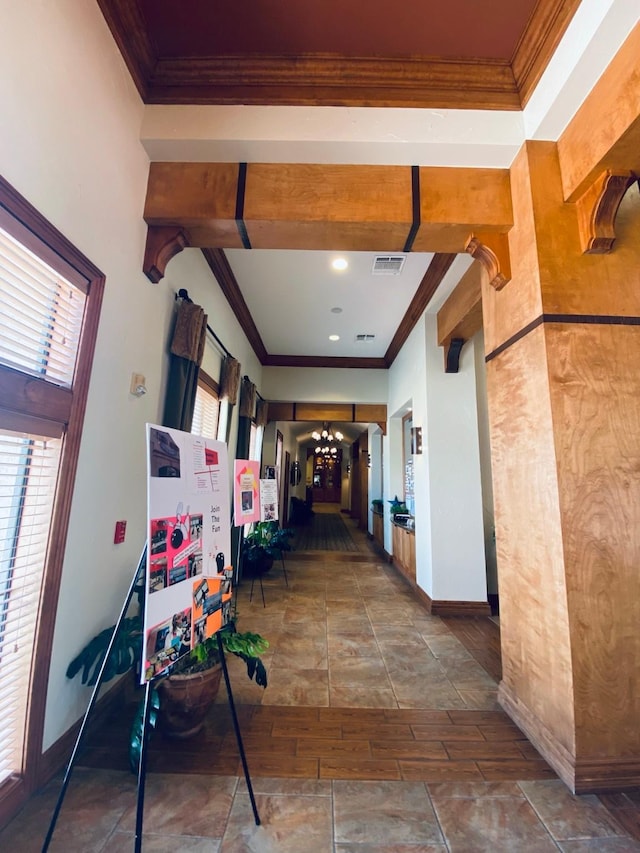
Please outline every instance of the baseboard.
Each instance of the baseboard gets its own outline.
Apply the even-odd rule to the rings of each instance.
[[[487,617],[492,615],[491,607],[488,602],[476,601],[462,601],[432,600],[431,607],[431,611],[432,615],[445,616],[474,616]]]
[[[479,616],[484,617],[491,616],[491,609],[488,602],[458,601],[434,600],[422,589],[399,570],[398,574],[406,581],[413,591],[416,597],[425,608],[430,615],[445,616]]]
[[[502,681],[498,690],[498,701],[506,712],[527,737],[536,749],[574,794],[599,793],[614,792],[640,786],[640,757],[610,758],[576,758],[523,703],[519,701]]]
[[[42,754],[39,765],[37,786],[41,787],[57,774],[68,762],[71,755],[83,720],[78,720],[57,740]],[[132,673],[128,673],[112,686],[97,702],[90,717],[85,737],[100,727],[105,719],[117,705],[124,706],[132,696]]]

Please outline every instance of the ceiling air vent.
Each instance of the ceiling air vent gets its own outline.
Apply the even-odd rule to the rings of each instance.
[[[378,256],[374,258],[372,273],[374,275],[398,275],[401,273],[405,260],[405,256]]]
[[[369,342],[375,339],[375,334],[356,334],[355,339],[356,342]]]

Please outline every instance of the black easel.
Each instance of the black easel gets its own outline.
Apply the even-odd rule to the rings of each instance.
[[[88,721],[97,699],[107,665],[120,630],[139,580],[143,575],[146,563],[147,546],[145,545],[124,603],[117,621],[104,658],[67,767],[58,798],[42,848],[42,853],[47,853],[65,797],[75,763],[87,726]],[[135,853],[141,853],[147,754],[153,679],[145,683],[143,723],[138,772],[135,844],[134,849]],[[228,673],[221,634],[231,626],[224,626],[216,635],[235,733],[256,825],[261,825],[250,777]],[[146,591],[142,601],[146,604]]]

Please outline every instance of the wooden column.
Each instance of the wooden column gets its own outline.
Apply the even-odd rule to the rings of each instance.
[[[575,205],[564,202],[556,144],[527,141],[513,165],[511,177],[515,225],[509,236],[513,279],[501,292],[482,283],[501,613],[503,673],[500,701],[573,791],[608,790],[640,784],[640,369],[640,205],[635,185],[623,200],[616,223],[617,243],[609,255],[582,255]]]

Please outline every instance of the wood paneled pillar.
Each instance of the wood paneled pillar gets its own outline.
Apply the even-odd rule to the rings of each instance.
[[[568,785],[575,791],[610,790],[640,784],[640,363],[640,205],[636,185],[629,190],[619,210],[614,251],[607,255],[582,255],[575,205],[565,203],[555,143],[527,142],[516,159],[511,174],[515,226],[509,234],[513,280],[501,292],[482,284],[501,613],[503,668],[500,701]]]

